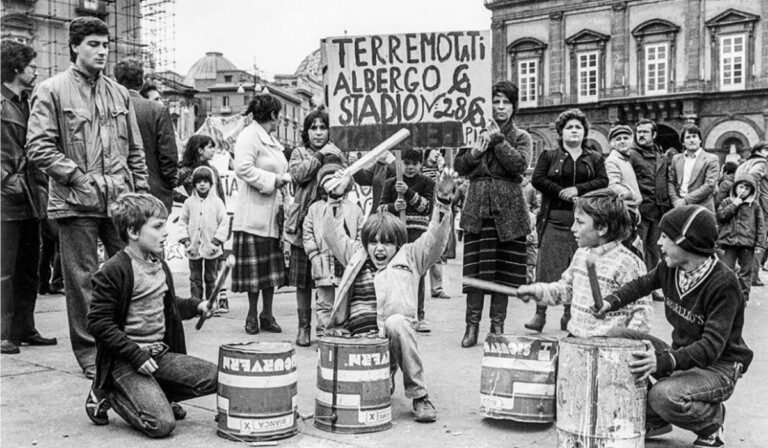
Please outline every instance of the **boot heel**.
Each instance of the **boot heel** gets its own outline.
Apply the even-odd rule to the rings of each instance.
[[[465,334],[461,342],[461,346],[464,348],[472,347],[477,344],[478,333],[479,329],[477,325],[467,325],[466,329]]]

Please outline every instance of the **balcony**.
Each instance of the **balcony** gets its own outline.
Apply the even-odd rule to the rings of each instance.
[[[103,18],[108,16],[107,5],[105,1],[99,0],[79,0],[76,9],[77,13],[83,16],[94,16],[98,18]]]

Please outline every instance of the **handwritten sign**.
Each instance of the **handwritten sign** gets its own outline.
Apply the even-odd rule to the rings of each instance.
[[[490,32],[486,30],[388,35],[330,37],[324,40],[323,48],[326,71],[326,83],[332,140],[344,150],[368,150],[402,127],[408,128],[412,135],[401,147],[458,147],[474,143],[478,132],[490,117],[491,59]]]

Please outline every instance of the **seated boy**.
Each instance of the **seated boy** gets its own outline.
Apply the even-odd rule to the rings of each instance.
[[[413,418],[418,422],[436,422],[436,411],[429,399],[423,376],[423,367],[415,336],[418,319],[418,290],[421,278],[443,253],[450,233],[452,217],[450,203],[455,184],[453,171],[445,170],[438,183],[435,209],[427,231],[413,243],[408,243],[406,227],[397,217],[387,212],[381,212],[370,217],[363,226],[361,234],[362,245],[353,241],[344,231],[341,217],[328,213],[325,218],[324,240],[334,255],[346,268],[338,287],[333,309],[348,310],[346,328],[353,335],[371,331],[378,331],[379,336],[389,338],[392,384],[394,391],[394,376],[399,366],[402,370],[406,397],[413,399]],[[336,190],[341,191],[346,188],[347,176]]]
[[[187,413],[176,402],[213,393],[217,391],[217,366],[210,362],[186,355],[185,339],[181,319],[203,314],[209,317],[213,314],[207,303],[196,299],[176,300],[171,272],[162,258],[163,246],[168,235],[166,228],[166,208],[159,200],[148,194],[123,194],[111,207],[112,219],[116,229],[127,246],[111,258],[93,276],[93,298],[87,317],[87,327],[97,343],[96,376],[86,402],[86,414],[97,425],[108,425],[107,410],[110,406],[127,422],[150,437],[165,437],[175,428],[175,420],[183,419]]]
[[[659,288],[663,289],[667,320],[672,326],[672,346],[657,338],[633,330],[620,328],[610,331],[609,336],[648,340],[648,350],[633,353],[637,360],[629,363],[630,371],[642,381],[652,375],[657,381],[649,388],[646,415],[646,438],[669,432],[673,424],[698,434],[693,446],[724,447],[723,428],[725,409],[723,404],[732,394],[737,380],[748,368],[754,355],[742,338],[745,302],[735,274],[714,255],[717,230],[714,214],[701,206],[685,205],[674,209],[664,215],[660,222],[661,235],[658,244],[664,257],[651,272],[634,280],[606,297],[598,315],[621,308]]]
[[[626,327],[646,333],[650,330],[650,320],[653,311],[650,297],[644,297],[637,302],[607,314],[604,319],[597,319],[592,310],[594,302],[587,270],[587,260],[595,265],[601,293],[606,294],[613,292],[630,281],[646,273],[644,262],[621,243],[629,234],[632,224],[628,210],[619,195],[609,189],[601,189],[577,198],[574,207],[574,223],[571,229],[579,246],[570,265],[562,275],[559,281],[552,283],[538,283],[518,286],[518,295],[523,300],[533,299],[544,305],[571,304],[572,317],[567,326],[569,332],[578,337],[605,336],[610,329],[616,327]]]

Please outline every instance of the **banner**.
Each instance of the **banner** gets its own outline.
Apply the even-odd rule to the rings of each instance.
[[[408,128],[412,135],[398,148],[415,147],[457,147],[474,144],[479,131],[490,117],[491,67],[490,30],[386,35],[331,37],[323,40],[323,59],[326,65],[326,83],[332,140],[343,150],[369,150],[401,128]]]

